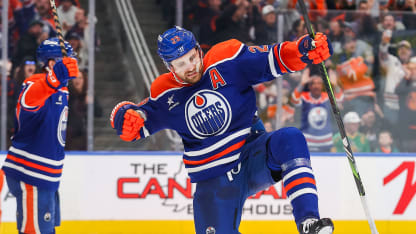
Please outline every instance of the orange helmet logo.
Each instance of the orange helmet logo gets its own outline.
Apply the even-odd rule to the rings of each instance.
[[[171,38],[172,44],[175,44],[180,41],[180,37],[178,36],[173,36],[175,37]]]

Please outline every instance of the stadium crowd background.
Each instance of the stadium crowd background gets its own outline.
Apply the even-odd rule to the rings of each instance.
[[[324,32],[332,42],[334,54],[325,64],[343,117],[346,130],[355,152],[416,152],[416,55],[414,49],[416,45],[416,0],[305,0],[316,31]],[[285,22],[283,32],[285,40],[296,40],[307,33],[303,19],[296,9],[296,0],[183,0],[183,27],[194,32],[204,52],[220,41],[235,38],[249,45],[263,45],[277,43],[277,20],[283,18]],[[311,151],[330,152],[343,152],[342,145],[320,77],[319,67],[311,66],[303,71],[284,75],[281,89],[274,80],[256,86],[259,114],[269,131],[276,126],[297,126],[305,133]],[[10,137],[13,133],[13,122],[14,108],[22,81],[39,69],[35,59],[35,51],[41,41],[56,34],[48,0],[9,0],[9,57],[10,63],[8,67],[8,133]],[[77,52],[81,71],[78,78],[70,82],[69,116],[66,150],[86,150],[86,111],[87,101],[86,88],[88,56],[86,47],[88,39],[88,23],[85,11],[78,0],[59,0],[57,3],[65,38]],[[175,1],[167,0],[154,0],[159,4],[163,16],[169,27],[175,24]],[[276,118],[278,111],[278,91],[283,94],[281,116]],[[100,116],[108,113],[103,113],[97,99],[95,99],[95,115]],[[96,39],[97,50],[101,44],[98,35]]]

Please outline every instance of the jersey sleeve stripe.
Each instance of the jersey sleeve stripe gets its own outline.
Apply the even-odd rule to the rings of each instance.
[[[228,154],[229,153],[239,149],[243,146],[246,140],[245,139],[235,144],[216,154],[212,156],[198,161],[190,160],[183,159],[184,163],[188,165],[199,165],[207,163],[215,160],[222,157],[223,156]]]
[[[279,75],[276,69],[275,60],[273,54],[274,54],[273,50],[270,50],[268,56],[268,58],[269,66],[273,76],[276,77],[280,76]]]
[[[286,41],[275,46],[274,50],[274,54],[281,70],[284,72],[294,73],[293,72],[293,71],[288,68],[283,61],[281,57],[281,50],[283,43],[286,43]]]
[[[192,157],[193,156],[200,156],[206,154],[215,150],[225,145],[231,141],[237,138],[250,133],[251,128],[246,128],[232,134],[219,141],[213,145],[210,146],[202,149],[201,150],[191,151],[186,151],[185,150],[184,155]]]
[[[210,163],[205,164],[201,166],[189,168],[187,168],[188,172],[189,173],[193,173],[201,171],[218,166],[220,165],[229,163],[239,159],[240,155],[240,153],[239,152],[238,154],[225,158],[214,161]]]

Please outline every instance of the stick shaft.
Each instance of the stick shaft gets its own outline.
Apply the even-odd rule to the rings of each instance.
[[[365,196],[365,190],[359,173],[357,168],[356,163],[350,143],[346,133],[339,109],[336,103],[336,99],[333,91],[327,71],[323,61],[320,68],[321,72],[321,76],[324,82],[325,87],[327,91],[333,112],[334,117],[336,121],[341,137],[349,164],[353,174],[355,183],[358,190],[365,213],[370,226],[371,232],[374,234],[378,233],[373,219],[369,211],[368,205]],[[313,38],[315,37],[315,34],[307,12],[304,0],[298,0],[302,15],[303,15],[307,29],[309,35]]]
[[[58,15],[56,6],[55,1],[56,0],[50,0],[50,2],[54,19],[59,41],[61,47],[61,51],[64,58],[65,57],[67,56],[67,52],[65,48],[64,39],[62,34],[62,30]]]

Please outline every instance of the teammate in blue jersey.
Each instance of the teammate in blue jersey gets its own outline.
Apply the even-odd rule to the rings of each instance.
[[[253,85],[274,79],[284,73],[302,70],[309,64],[317,64],[329,58],[332,53],[332,48],[326,36],[318,32],[314,40],[306,35],[297,41],[258,46],[248,46],[235,39],[222,42],[214,46],[203,56],[200,48],[192,33],[179,27],[175,27],[168,30],[158,37],[158,53],[170,72],[160,76],[151,84],[150,97],[137,104],[125,101],[118,104],[114,107],[110,118],[112,126],[123,141],[133,141],[146,137],[163,129],[173,129],[181,136],[184,146],[183,162],[192,181],[196,186],[193,203],[196,234],[238,234],[243,205],[247,197],[283,179],[284,187],[293,207],[293,214],[300,233],[328,234],[333,232],[333,224],[329,218],[320,218],[318,207],[318,196],[308,148],[304,137],[298,128],[284,128],[271,132],[265,132],[263,125],[256,115],[256,103]]]
[[[65,41],[65,46],[68,56],[63,58],[58,38],[51,38],[42,42],[37,50],[37,60],[43,67],[45,72],[32,75],[23,82],[16,109],[15,127],[16,131],[12,139],[12,144],[8,151],[7,156],[2,168],[5,173],[8,186],[12,194],[16,197],[17,205],[17,227],[19,233],[32,234],[38,233],[47,234],[55,233],[55,226],[60,226],[60,214],[58,189],[63,167],[64,151],[68,113],[68,90],[67,86],[68,80],[78,76],[78,66],[71,46]]]

